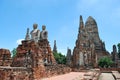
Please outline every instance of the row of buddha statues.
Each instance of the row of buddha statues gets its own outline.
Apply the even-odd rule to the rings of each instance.
[[[30,33],[31,37],[30,39],[29,32],[29,28],[27,28],[27,32],[26,35],[25,40],[34,40],[36,42],[39,40],[43,40],[48,38],[48,31],[46,31],[46,26],[44,25],[42,25],[42,30],[41,32],[38,28],[38,24],[34,23],[36,24],[33,24],[33,29]]]

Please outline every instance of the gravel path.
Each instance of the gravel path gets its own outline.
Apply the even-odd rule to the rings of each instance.
[[[84,74],[86,73],[83,72],[70,72],[70,73],[62,75],[52,77],[43,79],[41,80],[81,80],[82,79]]]
[[[112,74],[113,73],[101,73],[99,80],[115,80]]]

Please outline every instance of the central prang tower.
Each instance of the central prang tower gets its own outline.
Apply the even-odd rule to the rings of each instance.
[[[99,36],[97,24],[95,20],[95,19],[90,16],[88,18],[85,24],[84,26],[84,24],[82,16],[80,16],[79,28],[78,32],[78,36],[76,42],[76,44],[73,51],[73,66],[77,66],[78,67],[82,66],[85,67],[89,66],[93,67],[97,67],[98,60],[102,57],[104,56],[108,56],[110,54],[106,51],[104,41],[103,43]]]

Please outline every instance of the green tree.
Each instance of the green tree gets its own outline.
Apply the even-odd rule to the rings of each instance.
[[[55,53],[53,53],[55,58],[55,59],[58,64],[66,64],[66,56],[60,53],[53,52]]]
[[[119,42],[117,46],[118,48],[118,56],[120,59],[120,44]]]
[[[11,51],[12,57],[15,57],[17,52],[16,48],[15,48]]]
[[[114,63],[113,62],[110,58],[106,56],[107,57],[103,57],[98,61],[98,65],[103,68],[104,67],[108,68],[110,66]]]

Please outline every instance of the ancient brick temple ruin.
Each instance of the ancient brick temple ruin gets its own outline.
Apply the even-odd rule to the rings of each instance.
[[[28,32],[29,34],[29,30],[28,28],[25,40],[22,41],[22,44],[17,47],[17,53],[13,60],[13,62],[12,66],[16,67],[20,66],[18,67],[27,67],[25,66],[31,67],[35,67],[39,65],[40,64],[45,64],[47,65],[56,64],[56,62],[54,58],[53,54],[51,50],[51,48],[49,44],[49,41],[48,41],[46,35],[47,37],[47,31],[43,30],[40,34],[44,37],[38,37],[41,35],[38,36],[38,32],[36,29],[36,33],[32,33],[30,34],[35,34],[35,36],[33,35],[32,37],[36,37],[37,35],[37,38],[31,40],[31,38],[29,41]],[[45,35],[41,33],[44,31]],[[43,39],[41,38],[46,37],[45,39]],[[35,24],[34,25],[35,27]]]
[[[48,39],[48,32],[45,25],[42,26],[42,31],[39,30],[37,24],[33,24],[33,29],[30,33],[28,27],[27,30],[25,38],[20,45],[18,45],[16,54],[12,59],[11,56],[10,51],[6,49],[0,49],[0,80],[39,80],[44,77],[50,77],[56,75],[67,73],[73,71],[78,71],[82,69],[80,68],[86,68],[90,67],[91,68],[98,67],[98,61],[101,57],[106,56],[110,56],[109,52],[107,51],[105,47],[105,43],[101,40],[99,36],[97,24],[95,20],[90,15],[88,18],[85,24],[85,26],[82,18],[82,16],[80,16],[80,21],[79,25],[78,34],[75,46],[73,51],[73,55],[71,49],[68,48],[66,59],[66,65],[61,64],[57,64],[53,54],[53,52],[57,53],[57,50],[56,41],[54,41],[54,47],[53,51],[51,49]],[[118,61],[117,55],[116,46],[113,46],[112,58],[114,62]],[[120,65],[120,64],[115,63],[118,65]]]
[[[110,54],[106,51],[105,47],[105,43],[101,40],[99,36],[97,24],[95,20],[95,19],[90,16],[88,18],[85,24],[85,26],[82,18],[82,16],[80,16],[80,20],[78,34],[75,47],[74,46],[73,55],[73,66],[78,66],[76,67],[82,66],[86,67],[89,66],[93,67],[97,67],[98,60],[102,57],[104,56],[108,56]]]
[[[49,44],[48,37],[48,31],[46,31],[46,27],[44,24],[42,27],[42,31],[41,31],[37,28],[38,26],[37,24],[33,24],[33,29],[30,33],[29,30],[29,28],[27,28],[27,32],[25,38],[20,45],[19,44],[16,50],[17,51],[16,55],[12,58],[11,57],[10,51],[6,49],[0,49],[0,80],[41,80],[41,78],[48,77],[60,74],[65,74],[63,73],[70,72],[71,70],[71,68],[65,65],[59,65],[57,64],[55,59],[53,53]]]
[[[22,41],[22,44],[17,47],[17,53],[13,60],[12,65],[12,67],[25,67],[32,68],[34,77],[36,79],[40,79],[40,78],[45,76],[43,76],[45,73],[45,69],[44,65],[52,65],[56,64],[56,62],[54,58],[53,54],[51,50],[51,48],[49,44],[49,42],[47,38],[48,36],[48,32],[46,30],[46,26],[44,25],[43,24],[42,29],[41,33],[39,29],[37,29],[37,24],[34,24],[33,27],[33,29],[30,34],[31,34],[31,40],[29,37],[29,29],[27,29],[27,31],[26,35],[25,40]]]

